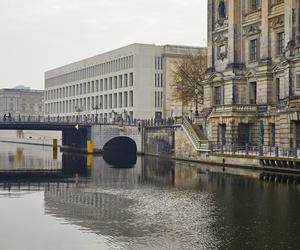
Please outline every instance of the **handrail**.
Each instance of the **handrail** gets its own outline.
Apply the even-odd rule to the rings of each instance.
[[[201,147],[201,142],[199,137],[190,123],[186,117],[184,117],[183,120],[182,126],[184,129],[189,138],[196,149],[199,150]]]

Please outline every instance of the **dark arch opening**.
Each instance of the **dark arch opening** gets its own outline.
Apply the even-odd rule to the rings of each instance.
[[[104,145],[103,150],[105,152],[123,153],[136,154],[137,152],[137,146],[134,140],[128,137],[120,136],[121,137],[116,137],[110,140]]]
[[[106,143],[103,148],[104,153],[103,158],[107,163],[113,167],[117,167],[124,168],[132,167],[136,164],[137,158],[137,146],[135,142],[135,141],[128,137],[115,137]]]

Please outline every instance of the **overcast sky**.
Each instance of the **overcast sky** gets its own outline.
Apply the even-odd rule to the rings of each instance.
[[[44,89],[44,72],[51,69],[136,42],[144,43],[189,45],[206,46],[206,17],[207,11],[206,0],[0,0],[0,88],[13,87],[17,85],[24,85],[37,89]]]

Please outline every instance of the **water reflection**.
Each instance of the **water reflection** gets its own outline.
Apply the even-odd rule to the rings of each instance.
[[[130,168],[135,166],[137,161],[137,155],[134,153],[127,153],[117,152],[119,153],[109,151],[105,151],[103,155],[103,158],[107,164],[113,167],[118,168]]]
[[[21,176],[15,176],[10,179],[0,179],[0,203],[12,198],[23,199],[27,205],[27,195],[33,192],[42,192],[41,202],[44,215],[55,219],[57,230],[67,224],[74,230],[69,236],[59,241],[61,249],[78,249],[82,241],[85,249],[289,249],[299,249],[300,213],[299,186],[290,186],[279,184],[261,182],[255,179],[223,174],[218,167],[213,167],[191,163],[179,162],[151,157],[136,157],[136,164],[132,168],[132,162],[122,162],[122,168],[112,167],[112,163],[106,158],[66,153],[60,154],[54,160],[52,150],[26,147],[22,150],[8,146],[6,151],[0,153],[0,169],[15,170],[24,166],[27,172],[44,169],[44,179],[27,177],[19,181]],[[53,161],[62,168],[52,170],[60,175],[52,176],[44,164]],[[34,231],[42,232],[49,227],[49,220],[34,226]],[[32,161],[32,168],[28,164],[28,158],[39,159],[43,156],[43,161]],[[73,236],[79,231],[85,232],[79,244],[79,238]],[[34,207],[27,210],[27,216],[35,220],[36,215],[30,212]],[[19,220],[12,217],[10,223],[18,226]],[[0,249],[8,249],[4,247],[5,238],[0,243]],[[35,157],[32,151],[39,152]],[[31,249],[25,245],[22,249]],[[4,215],[0,214],[0,222]],[[68,233],[64,227],[64,234]],[[10,159],[12,164],[7,165]]]

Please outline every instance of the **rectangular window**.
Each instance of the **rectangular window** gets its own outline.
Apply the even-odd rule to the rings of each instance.
[[[109,108],[112,109],[112,94],[110,94],[109,97]]]
[[[124,87],[127,87],[128,85],[128,74],[125,74],[124,77]]]
[[[129,76],[129,86],[133,86],[134,83],[132,82],[134,81],[133,78],[133,73],[130,73]]]
[[[128,107],[128,92],[124,92],[124,107]]]
[[[95,91],[95,82],[93,80],[91,83],[91,93],[94,93]]]
[[[91,106],[92,108],[95,107],[95,99],[93,96],[91,99]],[[96,97],[96,103],[98,103],[98,99],[97,101],[98,97]]]
[[[275,145],[276,140],[274,139],[276,139],[275,134],[276,136],[275,124],[273,123],[271,123],[269,124],[270,128],[270,146],[274,147]]]
[[[251,82],[249,85],[249,100],[250,104],[256,104],[257,102],[257,83],[255,82]]]
[[[109,90],[113,89],[112,88],[112,77],[110,77],[109,80]]]
[[[258,40],[256,39],[252,40],[250,42],[250,61],[256,61],[257,59],[257,46]]]
[[[123,82],[123,80],[122,75],[119,75],[119,88],[122,88]]]
[[[89,81],[87,84],[87,93],[90,93],[91,91],[90,86],[91,88],[90,83]]]
[[[101,94],[99,104],[100,109],[103,109],[103,97]]]
[[[214,90],[214,104],[217,105],[221,105],[221,87],[219,86],[217,87],[215,87]]]
[[[299,90],[300,90],[300,75],[297,75],[296,78],[296,89]]]
[[[133,107],[133,100],[134,102],[133,95],[133,91],[130,91],[129,94],[129,106],[132,107]]]
[[[87,83],[85,82],[83,86],[84,86],[83,89],[83,94],[86,94],[87,92]]]
[[[119,106],[117,107],[122,108],[123,101],[122,98],[122,92],[119,93],[119,98],[118,102]]]
[[[117,108],[118,107],[117,104],[117,93],[114,93],[113,99],[114,97],[113,104],[114,102],[113,108]]]
[[[281,33],[277,33],[277,55],[282,55],[284,52],[285,33],[283,32],[279,32]]]
[[[108,104],[107,95],[105,95],[104,98],[104,108],[107,109],[108,108]]]
[[[280,78],[276,78],[276,101],[279,102],[280,100]]]
[[[259,0],[251,0],[251,10],[254,11],[258,10],[259,8]]]
[[[114,76],[114,89],[117,89],[118,87],[117,76]]]
[[[100,91],[103,91],[103,79],[101,79],[100,82]]]
[[[104,80],[104,90],[107,90],[108,88],[108,79],[106,77]]]
[[[98,92],[99,92],[99,80],[96,80],[95,85],[95,91]]]

